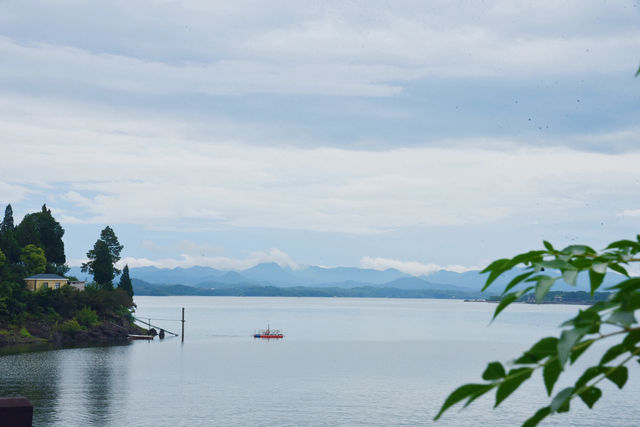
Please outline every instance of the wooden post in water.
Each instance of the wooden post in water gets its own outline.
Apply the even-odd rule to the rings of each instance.
[[[31,427],[33,419],[33,406],[29,400],[24,397],[16,396],[9,396],[7,397],[0,397],[0,425],[4,426],[27,427]]]
[[[184,322],[185,324],[184,315],[184,306],[182,309],[182,318],[181,323],[182,321],[182,327],[181,342],[184,342]]]

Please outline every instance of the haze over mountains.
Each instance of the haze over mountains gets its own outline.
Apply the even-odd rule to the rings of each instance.
[[[283,287],[338,288],[346,289],[366,287],[403,289],[408,290],[433,290],[463,292],[478,292],[482,287],[487,277],[476,271],[469,271],[461,273],[444,270],[437,271],[425,276],[412,276],[395,269],[388,269],[383,271],[353,267],[335,267],[329,268],[314,266],[309,266],[299,269],[293,269],[273,263],[264,263],[242,271],[217,270],[213,268],[197,266],[186,268],[162,269],[154,267],[146,267],[130,268],[130,274],[133,279],[155,285],[181,285],[203,289],[245,287]],[[584,274],[579,277],[577,286],[571,286],[560,280],[555,284],[554,289],[564,291],[589,290],[588,277]],[[520,271],[515,270],[504,275],[491,286],[489,293],[496,294]],[[68,273],[82,279],[91,279],[86,273],[82,273],[78,267],[74,267]],[[615,277],[609,274],[605,280],[604,286],[615,283]]]

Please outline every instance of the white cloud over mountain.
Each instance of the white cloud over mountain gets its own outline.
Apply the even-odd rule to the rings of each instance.
[[[460,265],[450,265],[442,266],[432,263],[424,263],[416,261],[404,261],[395,259],[381,258],[377,258],[366,256],[361,259],[360,266],[362,268],[384,271],[385,270],[391,268],[401,271],[401,272],[415,276],[422,276],[442,270],[453,271],[451,272],[461,273],[474,270],[479,270],[483,267],[468,267]]]

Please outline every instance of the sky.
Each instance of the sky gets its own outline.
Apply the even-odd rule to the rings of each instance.
[[[444,268],[456,271],[479,268],[494,259],[541,246],[543,238],[559,247],[582,242],[601,249],[612,240],[635,237],[640,230],[640,77],[634,77],[640,63],[640,7],[638,1],[242,1],[226,2],[196,1],[0,0],[0,209],[11,203],[17,220],[46,204],[65,229],[65,247],[70,266],[78,266],[105,226],[112,226],[124,247],[124,261],[133,266],[184,267],[198,265],[241,270],[266,261],[297,269],[306,265],[392,268],[418,275]]]

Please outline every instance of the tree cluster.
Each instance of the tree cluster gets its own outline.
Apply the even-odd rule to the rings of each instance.
[[[91,250],[87,254],[89,261],[83,265],[83,271],[87,271],[94,276],[95,285],[88,287],[84,293],[67,286],[57,289],[44,289],[34,292],[27,290],[24,283],[25,278],[34,274],[47,273],[63,275],[68,271],[63,240],[64,230],[52,215],[50,210],[44,204],[40,212],[28,213],[16,227],[11,206],[7,204],[3,220],[0,224],[0,323],[7,321],[18,324],[23,320],[46,319],[57,321],[67,319],[86,307],[101,316],[116,315],[126,313],[133,307],[133,292],[128,266],[124,268],[118,289],[113,289],[113,280],[121,272],[116,267],[123,247],[119,242],[112,228],[108,226],[101,232],[100,237]]]
[[[65,274],[67,270],[63,239],[64,230],[52,215],[50,210],[44,204],[40,212],[27,214],[17,226],[14,223],[12,206],[7,204],[2,222],[0,224],[0,281],[20,281],[30,275],[41,273]]]

